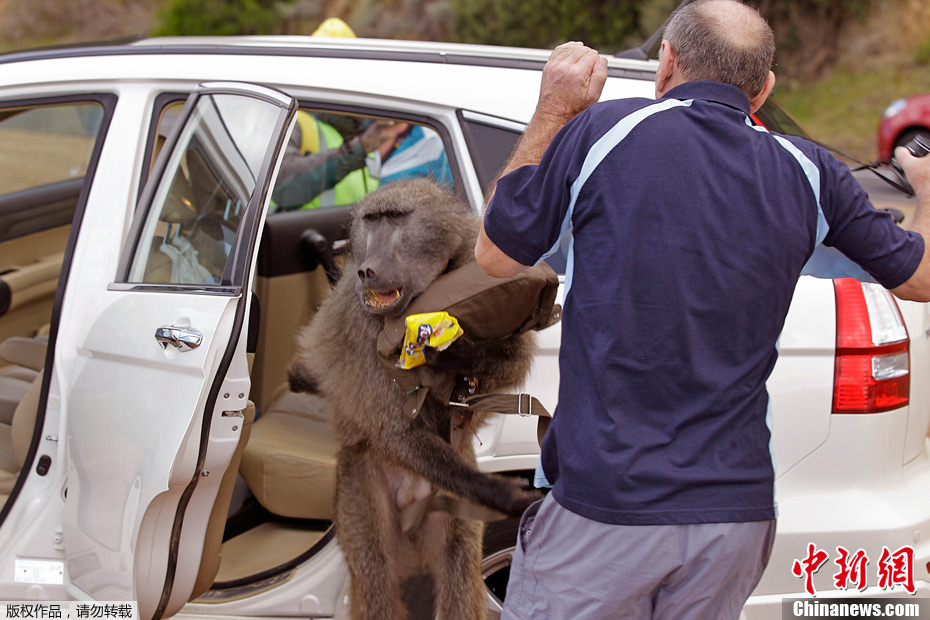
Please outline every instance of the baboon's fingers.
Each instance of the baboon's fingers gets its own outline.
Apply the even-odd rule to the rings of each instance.
[[[533,503],[543,498],[543,493],[535,489],[529,490],[521,490],[517,495],[514,502],[510,516],[521,516],[524,511]]]
[[[288,366],[287,373],[290,389],[295,392],[319,393],[319,386],[317,380],[313,373],[299,362],[295,361]]]

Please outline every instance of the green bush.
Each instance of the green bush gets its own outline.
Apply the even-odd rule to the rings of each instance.
[[[278,30],[284,15],[274,0],[172,0],[165,5],[160,13],[158,26],[153,29],[153,34],[164,36],[199,35],[233,35],[272,34]]]
[[[450,38],[459,42],[545,48],[570,40],[578,40],[605,53],[615,52],[641,43],[650,33],[642,33],[640,27],[640,11],[643,0],[451,0],[454,17]]]
[[[930,39],[928,39],[922,43],[917,50],[915,58],[918,63],[926,65],[930,65]]]

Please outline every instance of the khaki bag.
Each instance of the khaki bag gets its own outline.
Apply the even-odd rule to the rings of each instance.
[[[558,290],[558,276],[549,265],[541,263],[509,278],[498,278],[487,275],[474,261],[440,276],[410,304],[404,316],[386,319],[378,341],[378,354],[381,361],[406,395],[404,408],[407,415],[415,417],[430,391],[438,400],[449,401],[457,377],[425,365],[406,370],[396,367],[406,331],[405,315],[444,311],[456,318],[466,337],[473,340],[484,340],[504,338],[531,330],[541,330],[554,324],[561,319],[561,308],[555,301]],[[551,416],[538,400],[526,394],[483,394],[479,393],[458,404],[472,411],[540,415],[539,441]]]
[[[444,311],[456,318],[464,333],[464,337],[476,340],[498,339],[551,326],[561,319],[561,308],[555,301],[558,290],[558,276],[550,266],[542,263],[509,278],[497,278],[487,275],[474,261],[438,278],[410,304],[404,316],[386,319],[378,341],[378,356],[400,388],[405,391],[404,413],[415,418],[429,393],[441,401],[449,402],[457,378],[452,374],[423,365],[405,370],[397,366],[406,331],[405,316],[415,314]],[[405,534],[415,528],[430,511],[445,511],[458,518],[488,521],[502,520],[507,515],[442,492],[434,492],[402,510],[400,515],[401,529]],[[469,418],[476,412],[488,412],[538,416],[537,434],[540,445],[552,416],[537,399],[528,394],[477,394],[449,404],[463,407],[463,414]],[[460,434],[465,422],[457,428],[453,425],[451,443],[457,447],[470,438]]]

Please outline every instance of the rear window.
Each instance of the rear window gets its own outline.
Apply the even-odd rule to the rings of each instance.
[[[8,108],[0,110],[0,241],[18,237],[71,223],[104,118],[104,109],[102,103],[84,101]]]
[[[760,108],[754,115],[755,119],[769,130],[778,133],[800,137],[807,139],[811,139],[809,135],[797,122],[789,113],[770,97]]]

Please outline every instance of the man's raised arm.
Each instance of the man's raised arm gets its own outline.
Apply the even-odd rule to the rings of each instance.
[[[543,71],[539,97],[534,114],[515,150],[502,171],[499,178],[522,166],[538,164],[554,136],[568,121],[598,100],[607,78],[607,60],[591,49],[578,42],[569,42],[555,48]],[[496,246],[487,235],[483,224],[475,249],[476,260],[485,272],[495,277],[510,277],[529,267],[514,260]],[[491,187],[485,203],[490,204],[497,181]]]

